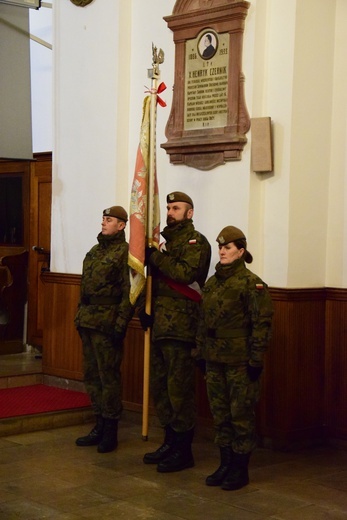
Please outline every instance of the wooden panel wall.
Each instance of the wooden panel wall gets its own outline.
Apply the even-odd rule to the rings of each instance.
[[[330,439],[340,439],[347,440],[347,330],[347,290],[333,289],[327,289],[326,306],[326,330],[325,341],[326,345],[325,368],[325,385],[326,389],[325,400],[325,413],[327,428],[327,434]]]
[[[130,322],[124,344],[124,355],[122,364],[123,400],[123,405],[125,409],[138,411],[142,411],[143,380],[144,358],[143,354],[144,338],[144,334],[138,319],[135,318]],[[155,413],[153,408],[151,405],[151,413]]]
[[[261,400],[258,409],[258,428],[260,437],[274,448],[287,448],[331,438],[347,439],[347,379],[345,375],[347,368],[346,332],[347,314],[347,289],[271,289],[275,310],[273,335],[266,359]],[[45,303],[43,355],[43,369],[45,374],[79,380],[83,380],[81,343],[73,322],[79,297],[80,276],[44,272],[43,278],[45,285]],[[123,385],[123,401],[125,409],[142,411],[143,335],[138,319],[134,318],[130,323],[125,341],[125,349],[122,369]],[[200,422],[208,425],[212,424],[203,377],[197,369],[196,378],[198,418]],[[155,413],[151,405],[149,413]]]
[[[71,275],[47,272],[42,275],[42,280],[44,284],[44,315],[43,338],[42,357],[43,373],[59,377],[75,380],[83,380],[82,355],[81,341],[78,334],[74,326],[74,318],[79,300],[80,288],[80,277],[77,275]]]
[[[273,329],[273,335],[266,358],[261,401],[259,407],[259,430],[262,436],[276,440],[276,447],[281,447],[299,441],[322,439],[324,435],[324,364],[325,343],[324,339],[325,321],[325,289],[310,289],[300,290],[272,289],[271,294],[274,302],[275,310]]]

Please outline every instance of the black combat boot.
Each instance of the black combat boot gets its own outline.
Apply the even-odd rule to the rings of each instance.
[[[143,458],[143,462],[146,464],[157,464],[169,455],[174,440],[175,434],[174,430],[168,424],[165,428],[165,435],[163,443],[156,451],[152,452],[146,453]]]
[[[97,451],[100,453],[105,453],[110,452],[116,449],[118,445],[118,436],[117,438],[118,430],[118,420],[114,419],[106,418],[105,420],[104,429],[103,433],[102,438],[98,446]]]
[[[233,456],[233,451],[231,446],[220,446],[220,457],[221,463],[217,470],[206,478],[206,485],[211,486],[220,486],[223,482],[227,474],[231,467]]]
[[[194,434],[194,428],[186,432],[175,432],[175,436],[173,445],[171,450],[168,456],[158,464],[157,469],[158,472],[166,473],[180,471],[184,469],[189,468],[194,466],[194,460],[191,448],[191,446]]]
[[[221,485],[222,490],[237,490],[245,486],[249,483],[248,466],[251,453],[244,454],[234,453],[232,465],[224,480]]]
[[[77,446],[89,446],[98,445],[102,438],[104,427],[104,418],[100,415],[96,415],[96,424],[94,427],[87,436],[77,438],[75,442]]]

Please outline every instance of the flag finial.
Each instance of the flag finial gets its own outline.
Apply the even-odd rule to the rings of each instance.
[[[163,63],[164,61],[164,51],[161,49],[158,51],[156,46],[152,43],[152,57],[153,75],[155,76],[159,76],[159,65]]]

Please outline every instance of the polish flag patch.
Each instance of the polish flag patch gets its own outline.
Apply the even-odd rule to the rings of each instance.
[[[190,239],[189,242],[190,245],[198,243],[197,242],[197,240],[195,239]]]
[[[257,285],[256,283],[256,289],[259,290],[263,290],[264,288],[264,284],[262,284],[258,283]]]

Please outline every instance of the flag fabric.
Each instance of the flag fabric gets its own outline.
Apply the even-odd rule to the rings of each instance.
[[[150,156],[150,108],[151,100],[150,96],[146,96],[143,103],[142,121],[140,135],[140,141],[137,152],[134,176],[131,192],[129,225],[130,223],[129,250],[128,262],[130,270],[130,300],[133,305],[145,286],[146,281],[145,270],[145,249],[149,232],[151,236],[151,245],[155,247],[159,248],[160,227],[160,212],[158,186],[155,166],[153,171],[154,195],[152,202],[148,200],[150,176],[149,168]],[[153,223],[147,222],[148,214],[148,204],[153,203]],[[147,226],[151,227],[150,231]]]

